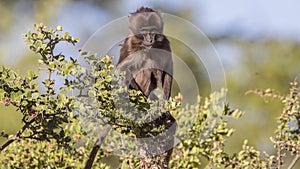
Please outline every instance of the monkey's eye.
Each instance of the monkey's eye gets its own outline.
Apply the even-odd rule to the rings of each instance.
[[[151,31],[145,30],[142,29],[140,32],[140,34],[144,35],[149,33]]]
[[[151,33],[158,33],[158,30],[154,27],[145,27],[140,29],[140,33],[144,34]]]
[[[150,33],[155,34],[159,34],[159,32],[155,29],[154,29],[150,31],[152,32]]]
[[[135,36],[140,39],[143,39],[144,37],[144,35],[140,33],[138,34],[135,35]]]
[[[156,40],[159,41],[163,41],[164,37],[162,34],[156,34]]]

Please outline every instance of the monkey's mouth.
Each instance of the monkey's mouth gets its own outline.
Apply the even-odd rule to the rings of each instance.
[[[143,46],[148,49],[152,48],[153,44],[154,43],[143,43]]]

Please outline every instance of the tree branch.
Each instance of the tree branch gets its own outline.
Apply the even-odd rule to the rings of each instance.
[[[29,126],[31,124],[35,121],[35,118],[32,118],[30,121],[26,122],[24,126],[18,131],[16,135],[3,144],[0,148],[0,152],[3,150],[12,143],[16,140],[20,139],[22,134]]]
[[[100,133],[99,136],[96,141],[91,152],[84,168],[85,169],[91,169],[92,166],[97,153],[99,149],[104,141],[104,140],[109,132],[111,128],[112,127],[108,124],[106,125],[105,125],[103,129]]]
[[[300,158],[300,154],[297,154],[288,167],[288,169],[292,169],[296,163],[299,158]]]

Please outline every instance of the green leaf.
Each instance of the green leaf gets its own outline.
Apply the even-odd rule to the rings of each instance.
[[[16,91],[18,92],[13,92],[11,93],[11,97],[10,97],[12,101],[20,102],[23,97],[23,93],[20,91]]]
[[[40,40],[36,40],[38,41],[35,41],[34,45],[37,47],[41,47],[42,43]]]
[[[89,90],[88,92],[88,96],[93,98],[94,97],[96,96],[96,91],[94,90]]]
[[[38,78],[38,75],[36,74],[31,70],[30,69],[27,73],[27,77],[30,79],[34,80],[34,79]]]
[[[40,96],[39,93],[32,93],[32,97],[30,98],[35,99],[36,99]]]
[[[63,30],[62,26],[57,26],[56,30],[59,31],[63,31]]]

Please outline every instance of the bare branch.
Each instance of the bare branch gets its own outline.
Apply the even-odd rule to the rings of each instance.
[[[109,132],[111,128],[112,127],[108,124],[106,125],[105,125],[103,129],[100,133],[99,136],[96,141],[91,152],[84,168],[85,169],[91,169],[92,166],[97,153],[103,142]]]
[[[288,169],[292,169],[300,157],[300,154],[297,154],[288,167]]]
[[[24,126],[18,131],[16,135],[3,144],[0,148],[0,152],[3,150],[12,143],[16,140],[20,139],[22,134],[23,134],[23,133],[29,126],[31,124],[35,121],[35,118],[32,118],[30,121],[26,122]]]

